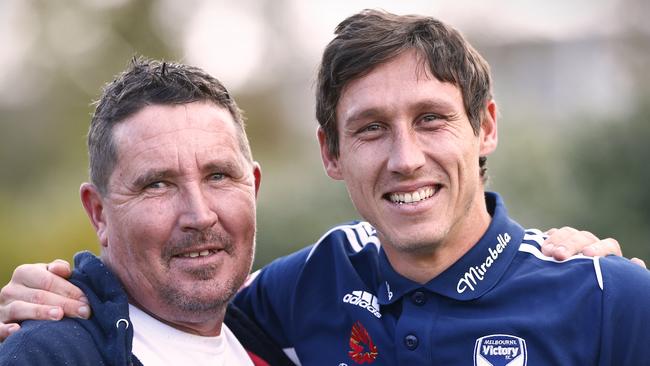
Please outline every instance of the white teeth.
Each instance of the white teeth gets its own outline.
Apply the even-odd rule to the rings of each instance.
[[[201,256],[206,256],[210,254],[210,251],[208,250],[203,250],[205,251],[197,252],[193,252],[182,254],[182,257],[189,258],[195,258]]]
[[[419,201],[420,199],[420,195],[417,191],[412,194],[413,200],[414,201]]]
[[[413,192],[399,193],[393,193],[389,195],[390,201],[396,203],[413,203],[421,201],[433,196],[435,190],[431,187],[424,187]]]

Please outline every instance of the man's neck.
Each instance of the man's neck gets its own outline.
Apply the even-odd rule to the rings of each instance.
[[[413,251],[404,251],[382,241],[382,246],[391,265],[397,273],[417,283],[425,284],[449,268],[478,243],[487,230],[491,221],[491,217],[486,207],[485,200],[481,197],[480,202],[476,202],[476,207],[470,210],[465,218],[451,227],[449,231],[440,242],[434,243],[421,250]]]
[[[155,319],[159,321],[183,332],[201,336],[211,337],[220,335],[222,326],[226,311],[225,307],[217,313],[212,314],[204,319],[179,319],[178,315],[174,320],[169,320],[146,309],[129,297],[129,303]],[[192,318],[196,318],[195,314]]]

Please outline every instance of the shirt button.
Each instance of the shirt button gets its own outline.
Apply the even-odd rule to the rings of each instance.
[[[413,293],[412,292],[411,299],[416,305],[422,305],[426,303],[427,299],[425,294],[421,291],[417,291]]]
[[[404,339],[404,343],[406,347],[410,350],[415,350],[417,347],[419,343],[418,337],[412,334],[408,334]]]

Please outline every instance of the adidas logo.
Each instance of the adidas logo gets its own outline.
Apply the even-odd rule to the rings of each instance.
[[[377,298],[372,294],[365,291],[353,291],[347,294],[343,298],[343,302],[346,303],[359,306],[367,310],[371,313],[378,318],[381,318],[381,314],[379,311],[379,307]]]

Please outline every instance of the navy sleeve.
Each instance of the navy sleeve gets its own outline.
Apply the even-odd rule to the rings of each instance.
[[[293,322],[292,316],[294,299],[297,295],[295,291],[298,278],[312,247],[307,247],[300,251],[285,257],[279,258],[259,271],[257,275],[251,283],[240,291],[234,300],[234,304],[244,312],[282,348],[293,348],[292,336]]]
[[[0,366],[11,365],[66,365],[71,366],[80,365],[101,365],[105,364],[87,332],[73,321],[65,319],[59,322],[49,321],[29,321],[23,322],[21,329],[16,333],[7,338],[0,346]]]
[[[601,349],[600,360],[600,365],[650,365],[650,272],[620,257],[609,256],[600,259],[603,284],[603,312]]]

